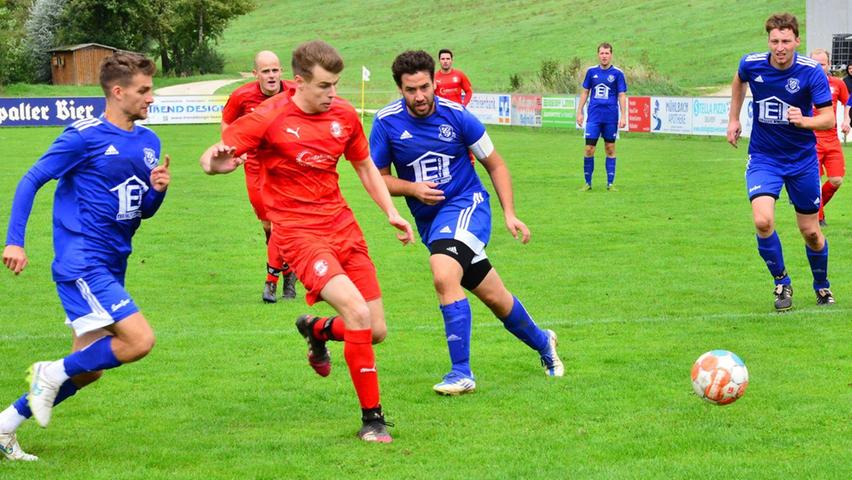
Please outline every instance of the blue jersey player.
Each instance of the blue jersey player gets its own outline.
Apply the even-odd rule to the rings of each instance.
[[[452,369],[433,389],[440,394],[455,395],[474,391],[475,379],[470,367],[471,309],[464,290],[472,292],[499,318],[510,332],[539,353],[546,375],[564,376],[564,367],[556,352],[557,337],[553,331],[540,329],[517,298],[508,291],[487,258],[485,250],[491,231],[491,216],[488,193],[480,181],[467,155],[470,150],[489,173],[504,212],[506,226],[512,235],[525,243],[529,241],[530,231],[515,215],[510,175],[502,158],[495,150],[482,124],[460,104],[434,96],[434,59],[425,51],[407,51],[397,57],[392,65],[393,75],[403,97],[377,112],[370,139],[371,154],[392,195],[404,195],[423,241],[431,253],[430,264],[444,322]],[[396,176],[391,175],[391,165],[396,170]]]
[[[153,101],[152,79],[156,66],[151,60],[137,54],[117,53],[102,62],[99,80],[107,98],[104,116],[79,120],[66,128],[45,153],[22,178],[15,192],[3,258],[3,264],[17,275],[27,266],[28,260],[24,250],[25,229],[37,191],[52,178],[58,180],[54,198],[53,223],[55,258],[52,266],[53,278],[72,333],[73,353],[59,360],[38,362],[30,368],[30,390],[0,414],[0,449],[8,459],[30,461],[38,458],[22,451],[15,433],[20,424],[32,415],[43,428],[47,426],[54,406],[99,378],[101,371],[143,358],[154,345],[154,332],[123,285],[133,235],[143,219],[154,215],[162,203],[169,183],[168,157],[159,165],[160,141],[152,131],[133,122],[147,117],[147,109]]]
[[[589,99],[588,114],[585,127],[584,177],[586,181],[579,191],[590,191],[592,187],[592,179],[594,168],[594,155],[599,136],[604,138],[606,158],[607,190],[616,191],[614,184],[616,165],[615,143],[619,128],[625,128],[627,118],[626,81],[623,72],[611,64],[612,56],[612,44],[603,43],[598,46],[599,65],[588,69],[582,85],[583,90],[577,108],[577,124],[583,126],[584,117],[583,108]]]
[[[795,52],[799,44],[797,20],[792,14],[773,14],[764,25],[768,35],[769,52],[744,55],[733,80],[727,139],[735,148],[741,132],[740,117],[747,82],[753,95],[753,122],[745,177],[748,197],[751,203],[759,253],[774,278],[775,310],[784,311],[792,308],[792,286],[784,262],[781,243],[775,229],[775,205],[783,186],[795,209],[798,226],[806,244],[806,252],[813,275],[813,284],[818,305],[831,305],[834,301],[827,276],[828,258],[828,244],[819,226],[818,213],[821,202],[820,174],[817,161],[814,130],[825,130],[835,126],[831,94],[826,77],[819,63]]]

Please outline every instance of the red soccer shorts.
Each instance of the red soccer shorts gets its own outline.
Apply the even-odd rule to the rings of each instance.
[[[262,196],[262,189],[265,178],[265,172],[260,162],[254,158],[250,158],[244,164],[245,178],[247,191],[250,202],[258,219],[262,221],[268,221],[268,219]]]
[[[836,135],[831,138],[822,139],[821,137],[817,139],[817,152],[821,174],[824,174],[829,177],[845,177],[845,162],[840,142]]]
[[[382,297],[375,267],[371,260],[363,234],[354,219],[349,225],[341,228],[308,229],[304,228],[298,229],[274,224],[271,241],[280,249],[281,256],[290,266],[307,291],[306,299],[307,305],[312,305],[320,299],[320,293],[331,278],[340,274],[347,275],[358,289],[367,302]],[[351,212],[345,211],[345,216],[351,218]]]

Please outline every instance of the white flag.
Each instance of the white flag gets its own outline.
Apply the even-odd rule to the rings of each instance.
[[[370,71],[365,67],[367,66],[362,66],[362,80],[365,81],[370,81]]]

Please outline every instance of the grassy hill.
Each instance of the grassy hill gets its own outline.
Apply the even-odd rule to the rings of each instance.
[[[690,93],[705,91],[701,87],[716,87],[729,83],[741,54],[767,48],[763,23],[770,12],[791,11],[804,23],[805,5],[804,0],[756,0],[745,4],[731,0],[692,0],[684,3],[665,0],[618,0],[600,1],[550,0],[485,2],[466,0],[441,4],[378,0],[307,2],[257,0],[257,9],[232,23],[219,46],[226,58],[226,71],[249,70],[254,52],[263,49],[275,50],[287,64],[292,49],[300,42],[317,38],[326,40],[340,50],[347,64],[342,83],[343,94],[356,92],[360,86],[360,65],[366,65],[372,72],[371,91],[393,93],[395,89],[389,70],[394,56],[405,49],[424,49],[435,54],[443,46],[454,50],[457,67],[466,71],[477,91],[507,91],[510,74],[534,75],[543,60],[553,59],[565,62],[576,56],[589,65],[596,61],[596,45],[606,40],[614,45],[614,61],[617,65],[636,66],[646,60],[661,74]],[[799,36],[805,37],[803,25]]]

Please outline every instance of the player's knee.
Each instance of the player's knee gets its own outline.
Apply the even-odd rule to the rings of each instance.
[[[455,272],[442,271],[444,272],[433,272],[433,284],[436,291],[439,295],[449,294],[460,289],[460,282],[461,280]]]
[[[822,236],[818,226],[811,227],[809,226],[800,229],[800,231],[804,240],[812,249],[816,246],[820,245]]]
[[[756,229],[758,233],[765,237],[769,235],[773,232],[774,228],[774,222],[772,218],[767,216],[755,216],[754,220],[754,224]]]
[[[595,146],[586,145],[585,147],[585,151],[584,152],[586,157],[590,157],[594,156],[595,152]]]
[[[370,311],[366,303],[362,301],[357,301],[354,299],[341,307],[341,312],[347,329],[364,329],[371,328],[371,316]]]
[[[606,144],[605,147],[606,155],[611,158],[615,156],[615,148],[614,144]]]
[[[372,326],[372,344],[378,344],[384,341],[387,335],[387,326]]]
[[[138,335],[131,343],[129,352],[131,359],[130,361],[136,361],[148,355],[155,345],[156,341],[153,331],[149,330],[144,333]]]
[[[839,188],[843,183],[843,177],[828,177],[828,182],[836,188]]]

